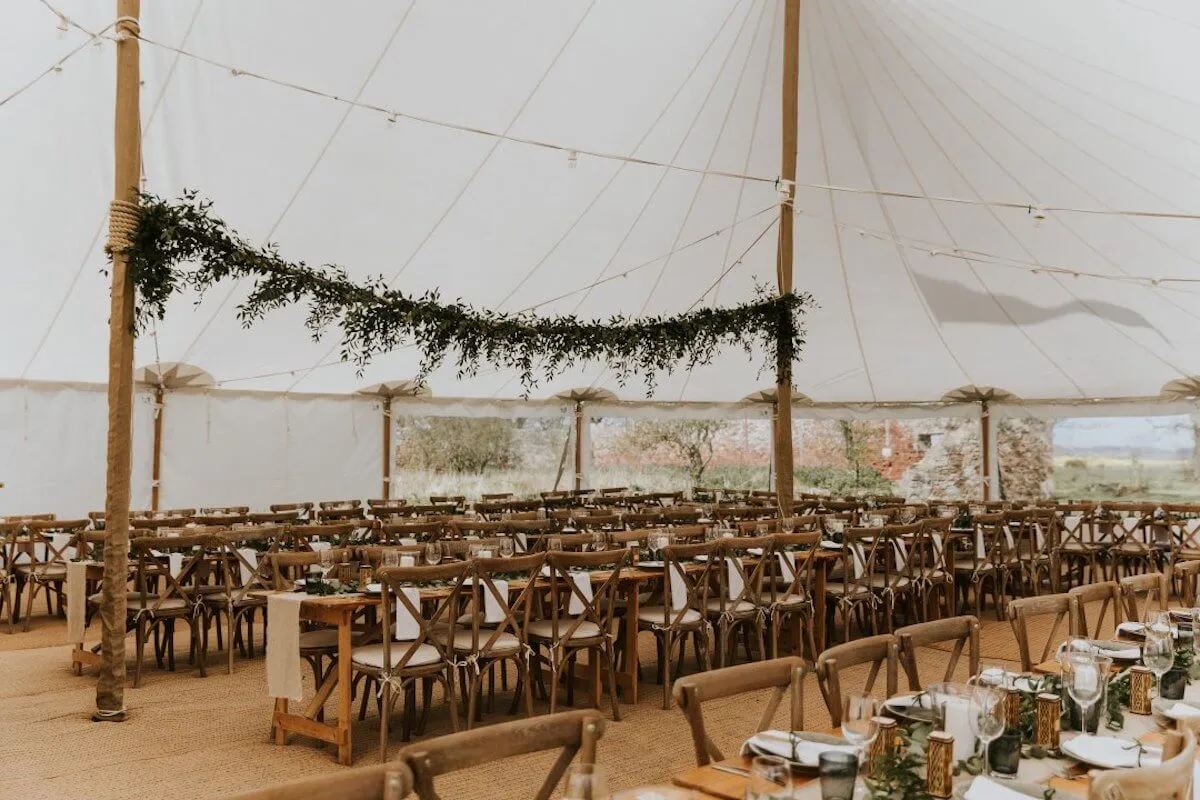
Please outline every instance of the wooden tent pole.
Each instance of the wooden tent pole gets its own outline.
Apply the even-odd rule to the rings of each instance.
[[[980,422],[981,428],[982,474],[983,500],[988,501],[992,499],[991,473],[991,456],[990,452],[992,435],[989,403],[987,399],[981,399],[981,415]]]
[[[392,396],[385,396],[382,401],[382,436],[383,458],[382,474],[383,490],[382,499],[391,500],[392,468]]]
[[[114,200],[110,207],[108,248],[112,258],[112,274],[108,376],[108,416],[104,567],[100,613],[102,625],[101,658],[96,697],[96,719],[124,720],[125,648],[132,429],[134,322],[135,291],[126,252],[136,220],[141,167],[139,34],[140,0],[117,0],[114,150]]]
[[[583,469],[582,471],[583,459],[583,447],[582,442],[584,418],[583,407],[582,401],[577,401],[575,405],[575,430],[574,463],[574,487],[576,491],[582,490]]]
[[[794,215],[792,203],[797,169],[800,0],[786,0],[785,7],[782,95],[782,143],[781,174],[789,199],[780,206],[777,270],[778,287],[781,295],[791,292],[793,287],[794,231]],[[794,492],[794,474],[792,432],[791,364],[787,364],[777,376],[774,438],[775,478],[778,504],[782,514],[791,515]]]
[[[154,414],[151,493],[151,511],[158,511],[160,506],[161,470],[161,450],[163,419],[165,411],[165,393],[163,387],[160,383],[155,389],[154,400]]]

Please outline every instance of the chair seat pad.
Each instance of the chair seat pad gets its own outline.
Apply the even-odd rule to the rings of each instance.
[[[681,618],[680,611],[672,610],[669,617],[669,625],[698,625],[703,619],[698,611],[690,609],[683,610]],[[664,618],[664,605],[643,607],[639,609],[638,620],[645,623],[662,625]]]
[[[748,601],[743,600],[736,603],[725,602],[725,611],[735,614],[746,615],[756,613],[758,609],[754,604]],[[719,614],[722,611],[720,598],[712,598],[707,601],[706,607],[709,613],[715,613]]]
[[[336,650],[338,643],[338,632],[336,628],[324,628],[301,632],[299,636],[299,649],[304,650],[326,649]]]
[[[532,621],[527,628],[528,635],[533,638],[548,640],[553,640],[553,621],[548,619]],[[571,636],[572,639],[589,639],[601,636],[601,629],[596,623],[584,620],[575,630]],[[564,636],[575,622],[570,618],[560,618],[558,628],[560,638]]]
[[[65,580],[66,574],[66,565],[61,563],[53,563],[36,565],[25,563],[14,565],[13,570],[14,573],[23,575],[36,574],[41,578],[45,580]]]
[[[128,593],[126,599],[127,611],[136,611],[142,608],[156,609],[157,596],[148,595],[143,606],[140,595],[136,593]],[[173,597],[162,601],[157,607],[157,612],[166,612],[190,608],[189,604],[179,597]],[[102,593],[95,593],[87,598],[88,604],[101,605]]]
[[[384,653],[382,644],[374,644],[355,648],[351,651],[353,663],[371,668],[384,669]],[[435,646],[425,643],[415,645],[415,651],[405,665],[406,669],[431,665],[442,661],[441,653]],[[408,651],[414,651],[414,645],[410,642],[392,642],[391,647],[391,667],[397,666]]]
[[[511,653],[519,651],[521,643],[517,636],[508,632],[503,632],[486,648],[486,652],[493,655]],[[473,653],[475,649],[472,644],[472,630],[455,630],[452,648],[456,653]],[[481,649],[488,645],[494,635],[494,631],[481,628],[478,641]],[[444,645],[448,643],[447,629],[433,633],[435,638]]]
[[[776,598],[775,607],[787,610],[802,608],[808,606],[812,606],[812,600],[806,595],[793,594]]]

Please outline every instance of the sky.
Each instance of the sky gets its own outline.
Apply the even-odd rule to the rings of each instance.
[[[1192,422],[1188,415],[1153,417],[1083,418],[1058,420],[1053,429],[1053,442],[1056,448],[1084,449],[1099,448],[1123,448],[1133,450],[1187,450],[1193,446]]]

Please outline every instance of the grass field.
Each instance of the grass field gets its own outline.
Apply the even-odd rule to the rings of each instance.
[[[1055,496],[1060,499],[1099,499],[1148,500],[1188,502],[1200,500],[1200,483],[1195,479],[1190,459],[1140,459],[1135,456],[1124,458],[1092,456],[1057,456],[1054,460],[1053,484]]]

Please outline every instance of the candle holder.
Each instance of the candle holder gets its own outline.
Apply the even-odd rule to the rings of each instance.
[[[1038,695],[1036,699],[1036,719],[1035,742],[1039,747],[1050,750],[1056,750],[1059,746],[1059,742],[1061,707],[1059,698],[1056,694],[1044,693]]]
[[[926,776],[927,790],[931,796],[945,800],[953,795],[953,761],[954,737],[943,731],[934,731],[928,735],[926,754]]]
[[[1154,676],[1148,667],[1138,665],[1130,668],[1130,692],[1129,709],[1132,714],[1147,715],[1152,714],[1150,694]]]
[[[878,759],[891,753],[895,748],[895,741],[897,721],[889,717],[874,717],[871,721],[877,728],[878,732],[870,747],[869,756],[869,769],[873,771]]]

